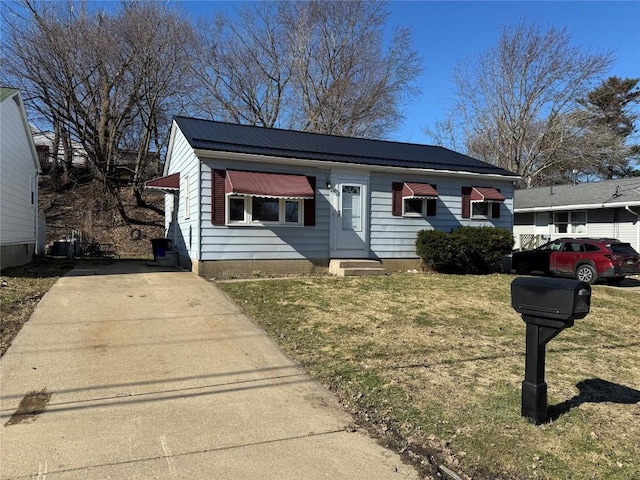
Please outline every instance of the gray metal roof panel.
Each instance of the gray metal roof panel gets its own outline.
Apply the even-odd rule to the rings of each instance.
[[[516,190],[514,194],[514,209],[553,208],[583,205],[601,205],[640,202],[640,176],[622,179],[587,183],[581,183],[574,185],[566,185]]]
[[[328,135],[234,124],[184,117],[176,117],[175,121],[193,148],[205,150],[252,154],[366,165],[442,170],[451,170],[507,176],[516,176],[516,174],[490,164],[442,147],[386,141]]]

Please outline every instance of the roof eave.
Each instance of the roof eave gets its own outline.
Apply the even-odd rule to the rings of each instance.
[[[640,200],[634,200],[634,201],[607,203],[585,204],[562,205],[537,207],[514,208],[514,213],[531,213],[549,211],[585,210],[591,209],[612,208],[623,208],[627,206],[631,207],[640,206]]]
[[[275,163],[293,165],[302,165],[307,166],[311,165],[319,168],[338,167],[347,167],[355,169],[360,169],[379,172],[396,172],[400,171],[421,174],[428,173],[435,176],[464,176],[468,178],[490,178],[514,182],[520,180],[521,176],[511,175],[505,175],[493,173],[481,173],[458,170],[433,169],[402,167],[384,166],[365,164],[358,164],[346,162],[339,162],[327,160],[316,160],[262,155],[219,151],[204,149],[194,149],[194,153],[201,159],[207,159],[236,160],[240,159],[250,161],[258,161],[264,163]]]

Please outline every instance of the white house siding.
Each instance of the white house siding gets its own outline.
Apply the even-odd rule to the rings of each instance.
[[[23,115],[18,94],[5,99],[0,104],[0,130],[1,134],[0,143],[0,243],[2,250],[2,268],[28,263],[35,252],[38,196],[37,181],[38,170],[34,156],[34,149],[28,125]]]
[[[587,217],[587,233],[589,237],[594,237],[615,238],[621,241],[629,243],[635,248],[639,248],[638,242],[637,217],[629,212],[622,208],[612,209],[588,210]]]
[[[264,164],[253,162],[225,161],[207,158],[202,164],[201,201],[201,261],[217,260],[276,260],[329,259],[329,241],[330,207],[328,199],[328,191],[324,187],[325,180],[329,175],[328,170],[307,167]],[[263,227],[249,226],[215,226],[212,222],[211,197],[212,193],[211,182],[213,169],[232,169],[276,173],[296,174],[316,177],[316,226],[267,226]]]
[[[186,266],[187,259],[198,260],[200,248],[200,224],[199,220],[200,198],[198,194],[200,187],[200,161],[180,130],[176,128],[174,132],[175,136],[172,140],[171,153],[171,162],[168,171],[164,171],[165,175],[180,173],[180,190],[174,194],[166,194],[165,199],[165,219],[166,235],[174,242],[174,247],[178,249],[182,264]],[[186,215],[186,193],[189,193],[190,215]],[[177,223],[172,221],[177,218]]]
[[[448,232],[460,226],[494,226],[512,231],[513,187],[511,182],[493,182],[485,179],[479,180],[456,177],[408,175],[404,174],[372,173],[370,177],[371,204],[370,249],[373,256],[380,258],[416,258],[415,243],[419,230],[432,229]],[[413,182],[435,184],[439,195],[435,217],[401,217],[392,215],[392,182]],[[462,186],[486,186],[499,189],[506,199],[502,206],[500,218],[484,220],[462,218]]]
[[[556,233],[552,220],[553,212],[517,213],[514,217],[514,236],[516,240],[515,248],[519,248],[520,235],[528,235],[532,234],[548,236],[551,240],[564,237],[614,238],[632,245],[637,251],[640,247],[640,232],[638,228],[638,217],[632,214],[623,208],[610,208],[608,209],[593,209],[587,210],[587,225],[586,232],[581,234],[561,233]]]
[[[618,215],[619,226],[617,238],[622,241],[630,243],[639,253],[640,251],[640,218],[636,215],[624,209],[620,209]],[[640,208],[636,207],[634,210],[640,214]]]

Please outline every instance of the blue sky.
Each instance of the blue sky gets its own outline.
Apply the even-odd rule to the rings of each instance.
[[[425,70],[417,82],[423,93],[405,108],[406,120],[393,132],[389,132],[389,140],[418,143],[434,143],[423,131],[425,126],[433,126],[436,121],[444,119],[451,92],[451,77],[453,66],[466,58],[475,58],[484,51],[496,45],[500,28],[506,25],[514,25],[523,20],[535,22],[543,27],[567,28],[571,36],[573,45],[592,52],[614,51],[615,63],[606,76],[640,78],[640,1],[579,1],[390,1],[387,8],[390,12],[389,27],[404,26],[412,28],[416,50],[424,59]],[[168,5],[187,12],[194,18],[212,18],[214,13],[220,10],[230,13],[239,2],[206,0],[162,0]],[[119,2],[112,0],[97,0],[98,6],[115,7]]]
[[[640,1],[538,1],[534,2],[520,1],[392,1],[387,5],[390,12],[389,26],[409,26],[413,32],[416,49],[424,59],[425,71],[418,81],[423,94],[406,108],[406,121],[389,135],[392,140],[419,143],[432,143],[430,138],[422,132],[424,127],[444,118],[450,89],[450,78],[454,64],[468,57],[474,57],[496,44],[500,27],[504,25],[514,25],[523,19],[543,25],[559,28],[566,27],[571,35],[574,45],[593,52],[612,50],[617,60],[608,75],[623,77],[640,77]],[[195,17],[207,17],[219,9],[227,11],[233,7],[233,2],[199,1],[181,1],[169,0],[169,4],[173,3],[188,11]]]

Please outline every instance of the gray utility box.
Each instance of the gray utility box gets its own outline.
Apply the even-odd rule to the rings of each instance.
[[[569,322],[578,319],[584,318],[590,311],[591,288],[587,283],[571,279],[566,279],[527,277],[523,277],[513,280],[511,287],[512,307],[520,314],[528,316]]]

